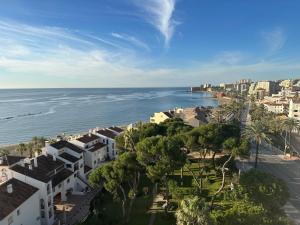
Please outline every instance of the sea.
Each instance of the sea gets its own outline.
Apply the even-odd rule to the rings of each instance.
[[[114,125],[124,125],[140,121],[149,121],[149,117],[155,112],[164,111],[178,107],[211,106],[215,106],[219,103],[208,93],[191,93],[189,88],[101,88],[97,89],[0,89],[0,146],[15,144],[28,141],[34,136],[42,136],[52,138],[62,134],[76,134],[89,131],[87,130],[97,127],[106,127]]]

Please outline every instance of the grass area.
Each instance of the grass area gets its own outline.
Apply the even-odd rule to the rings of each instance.
[[[221,175],[216,173],[210,165],[207,170],[207,171],[203,173],[203,189],[200,193],[190,172],[186,169],[183,170],[183,178],[181,183],[181,170],[173,172],[175,173],[169,177],[174,180],[175,180],[178,186],[178,192],[180,192],[179,196],[174,196],[171,200],[173,207],[167,215],[162,208],[163,201],[157,208],[152,210],[152,212],[149,211],[153,201],[151,194],[153,185],[146,177],[143,177],[140,187],[140,192],[141,192],[134,203],[130,219],[130,225],[148,225],[151,214],[154,210],[156,214],[154,225],[174,225],[176,222],[174,214],[177,207],[178,202],[183,198],[197,194],[204,198],[208,202],[210,201],[211,197],[220,186],[221,182]],[[114,201],[109,193],[105,193],[97,200],[96,207],[99,215],[90,216],[84,224],[85,225],[117,225],[122,223],[121,207],[120,203]],[[192,163],[189,167],[195,174],[199,174],[199,165],[196,163]],[[142,191],[144,187],[149,187],[149,192],[146,197]],[[160,192],[164,191],[161,187],[159,191]],[[215,202],[219,202],[217,198]]]

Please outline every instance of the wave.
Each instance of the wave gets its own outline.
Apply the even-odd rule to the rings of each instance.
[[[50,107],[49,111],[45,112],[30,113],[15,115],[17,116],[9,116],[1,118],[0,119],[1,120],[11,120],[17,118],[30,117],[35,116],[39,116],[53,114],[56,112],[55,108],[57,107],[52,106],[54,107]]]
[[[25,98],[23,99],[12,99],[4,100],[0,100],[0,103],[9,103],[20,102],[29,101],[33,101],[36,99],[29,98]]]

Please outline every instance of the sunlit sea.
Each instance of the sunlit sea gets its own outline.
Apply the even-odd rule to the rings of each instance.
[[[153,112],[167,110],[176,107],[205,106],[215,106],[219,103],[207,93],[190,93],[188,88],[138,88],[116,89],[20,89],[0,90],[0,146],[9,144],[13,144],[30,140],[34,136],[56,137],[55,136],[62,133],[71,134],[80,133],[95,127],[104,127],[114,125],[123,125],[139,121],[148,121]]]

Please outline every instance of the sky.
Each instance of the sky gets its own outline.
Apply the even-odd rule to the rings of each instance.
[[[170,87],[195,86],[205,83],[231,82],[244,78],[259,80],[300,78],[300,0],[294,0],[137,0],[8,0],[0,0],[0,88],[111,87]]]

